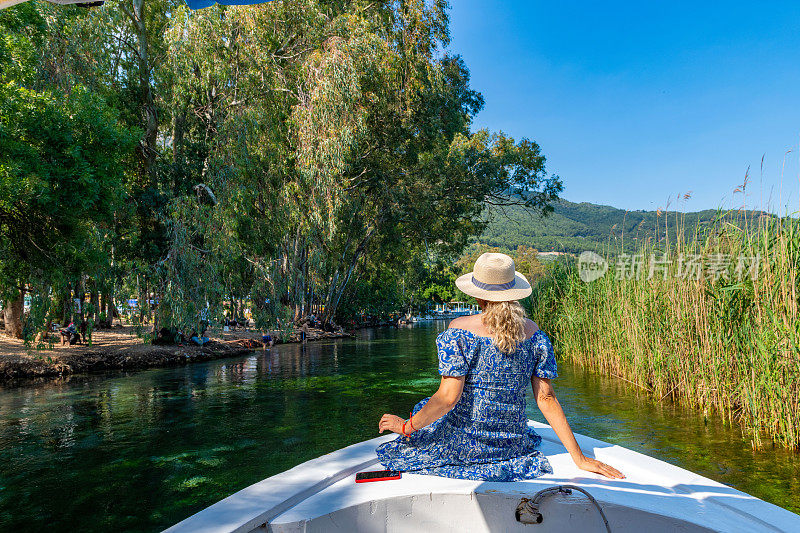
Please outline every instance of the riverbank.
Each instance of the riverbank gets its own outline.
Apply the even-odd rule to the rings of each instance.
[[[0,382],[7,382],[12,380],[63,376],[72,374],[115,369],[129,370],[179,365],[241,355],[264,349],[260,332],[247,330],[227,332],[213,329],[209,330],[211,341],[202,347],[192,344],[174,345],[156,345],[143,343],[134,326],[118,325],[108,330],[98,330],[93,333],[91,345],[61,345],[57,342],[50,348],[38,350],[26,347],[21,340],[0,336]],[[334,333],[310,328],[307,334],[308,341],[349,337],[347,333]],[[290,343],[301,342],[300,331],[290,333],[285,342]]]

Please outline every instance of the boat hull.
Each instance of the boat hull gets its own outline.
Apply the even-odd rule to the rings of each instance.
[[[517,521],[516,511],[523,494],[477,492],[472,494],[423,494],[376,500],[340,509],[315,518],[294,520],[289,522],[279,520],[268,526],[268,530],[277,533],[351,533],[355,531],[367,533],[390,532],[510,532],[541,533],[564,532],[606,532],[605,526],[598,511],[586,498],[574,495],[544,500],[539,510],[544,518],[537,524]],[[709,533],[715,530],[681,519],[624,506],[604,504],[602,508],[615,533],[661,533],[688,532]]]
[[[600,510],[604,512],[612,532],[709,531],[800,531],[800,516],[722,484],[642,454],[581,435],[575,435],[583,451],[624,471],[627,479],[613,480],[578,470],[549,425],[528,422],[543,438],[540,448],[548,458],[555,471],[535,479],[510,483],[463,480],[404,473],[401,480],[370,483],[354,483],[355,472],[380,469],[374,447],[396,436],[386,436],[355,444],[298,466],[246,488],[167,530],[171,533],[274,532],[351,531],[375,532],[386,531],[478,531],[607,531]],[[575,487],[569,495],[552,489],[558,487]]]

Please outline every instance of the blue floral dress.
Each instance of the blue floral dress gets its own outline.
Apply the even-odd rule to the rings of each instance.
[[[462,397],[451,411],[430,425],[412,433],[408,439],[402,436],[377,446],[378,459],[386,468],[418,474],[427,474],[455,478],[492,481],[514,481],[533,478],[553,471],[547,459],[537,448],[542,439],[527,423],[525,411],[525,392],[532,375],[544,378],[557,378],[557,368],[552,345],[547,335],[539,329],[530,339],[522,341],[514,353],[504,354],[495,347],[490,338],[478,336],[466,330],[450,328],[439,334],[436,341],[439,360],[439,373],[443,376],[466,376]],[[412,413],[418,412],[430,398],[425,398],[414,407]]]

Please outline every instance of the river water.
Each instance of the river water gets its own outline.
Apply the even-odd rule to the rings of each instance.
[[[108,531],[158,531],[248,485],[314,457],[375,436],[379,416],[386,411],[404,416],[418,400],[434,392],[438,383],[434,338],[446,325],[437,323],[413,328],[363,330],[355,339],[282,346],[247,356],[173,368],[72,377],[66,380],[0,389],[0,531]],[[574,430],[648,454],[696,472],[800,513],[800,455],[779,449],[755,452],[738,431],[702,414],[668,403],[657,404],[630,385],[562,364],[554,387]],[[528,407],[529,418],[545,421],[532,402]]]

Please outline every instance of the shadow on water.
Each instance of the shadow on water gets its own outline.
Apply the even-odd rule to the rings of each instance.
[[[405,413],[420,399],[431,394],[438,384],[434,338],[445,326],[437,323],[414,328],[365,330],[356,338],[303,345],[283,345],[245,357],[165,369],[83,376],[41,384],[0,389],[0,529],[17,531],[60,530],[103,531],[113,529],[132,531],[157,531],[246,486],[327,452],[376,436],[378,417],[385,412]],[[755,453],[737,431],[713,421],[704,422],[703,415],[668,404],[660,405],[617,382],[562,365],[556,389],[574,430],[663,459],[795,511],[800,511],[800,462],[796,455],[780,449]],[[543,420],[534,406],[528,406],[531,418]]]

